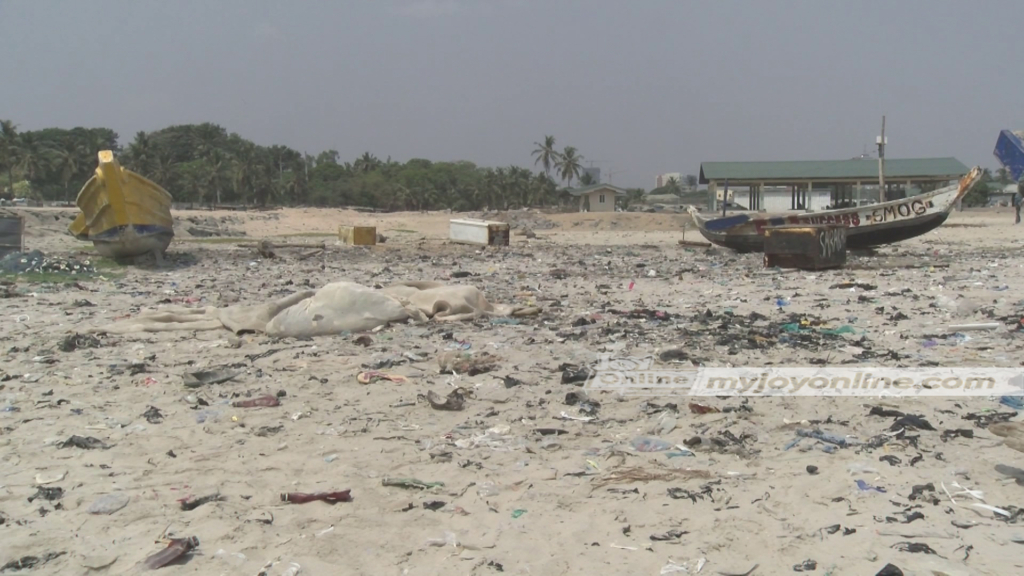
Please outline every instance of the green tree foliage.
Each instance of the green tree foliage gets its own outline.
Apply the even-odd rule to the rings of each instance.
[[[573,179],[578,179],[582,170],[582,166],[583,156],[578,155],[576,147],[567,146],[559,156],[555,164],[561,179],[566,181],[570,187]]]
[[[71,200],[95,172],[99,150],[113,150],[122,165],[166,188],[178,203],[215,204],[351,206],[388,210],[449,210],[462,211],[568,204],[573,198],[548,175],[552,168],[568,184],[580,177],[582,158],[572,146],[556,152],[553,137],[545,137],[546,159],[537,161],[545,170],[539,174],[521,167],[482,168],[470,162],[435,162],[418,158],[401,163],[366,152],[350,162],[343,162],[335,149],[310,156],[283,145],[261,146],[212,123],[176,125],[149,132],[137,132],[122,152],[116,132],[105,128],[48,129],[22,132],[9,120],[0,124],[0,181],[5,189],[22,180],[30,182],[32,195],[47,200]]]
[[[535,142],[537,148],[531,153],[535,158],[535,165],[540,164],[546,174],[550,175],[551,168],[557,164],[560,154],[555,148],[555,136],[545,135],[543,143]]]

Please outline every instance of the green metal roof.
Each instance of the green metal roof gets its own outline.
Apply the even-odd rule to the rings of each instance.
[[[568,190],[572,196],[579,196],[602,189],[612,190],[617,196],[621,195],[623,196],[628,194],[627,190],[607,184],[596,184],[582,187]]]
[[[847,180],[851,179],[878,180],[878,159],[852,159],[847,160],[754,162],[705,162],[701,164],[699,183],[705,184],[713,180],[721,182],[727,179],[735,181],[754,181]],[[957,178],[969,172],[969,168],[955,158],[885,159],[885,176],[895,180],[918,179]]]

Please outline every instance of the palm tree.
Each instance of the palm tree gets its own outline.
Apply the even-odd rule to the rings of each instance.
[[[0,122],[0,166],[6,168],[10,192],[13,196],[13,169],[18,160],[20,153],[20,139],[16,127],[11,120],[4,120]]]
[[[583,155],[578,155],[576,147],[567,146],[559,156],[555,166],[561,179],[567,182],[570,187],[573,179],[578,179],[582,170]]]
[[[679,179],[675,177],[670,177],[666,183],[666,187],[671,194],[680,195],[682,191]]]
[[[69,186],[70,181],[78,172],[80,168],[79,159],[85,155],[84,146],[73,138],[69,137],[64,139],[56,150],[56,161],[55,168],[60,174],[60,178],[63,184],[66,198],[69,203],[72,200]]]
[[[194,148],[194,154],[196,158],[207,158],[215,151],[223,148],[228,139],[228,135],[225,129],[219,125],[207,122],[193,127],[189,136],[190,142]]]
[[[221,204],[221,192],[225,178],[224,168],[226,163],[226,156],[218,149],[213,149],[205,159],[205,163],[207,171],[204,186],[213,188],[215,193],[214,196],[217,204]]]
[[[24,174],[26,178],[31,181],[44,179],[50,167],[54,150],[48,148],[37,138],[35,134],[30,132],[21,135],[20,158],[17,166]]]
[[[370,153],[366,152],[356,160],[354,164],[354,168],[357,172],[366,173],[373,171],[381,166],[381,161]]]
[[[126,151],[127,159],[133,169],[139,173],[147,177],[153,176],[151,172],[155,159],[154,157],[155,153],[151,139],[147,133],[143,131],[136,132],[134,141],[129,145]]]
[[[558,160],[559,154],[555,149],[555,136],[545,135],[543,144],[535,141],[536,148],[531,155],[536,157],[535,162],[535,167],[539,162],[544,169],[545,174],[550,175],[550,171],[552,167]]]
[[[172,178],[176,164],[173,159],[170,153],[165,151],[155,154],[151,162],[151,174],[150,178],[159,185],[166,188],[170,191],[169,184]]]

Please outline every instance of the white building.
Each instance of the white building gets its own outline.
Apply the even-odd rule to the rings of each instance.
[[[656,181],[655,188],[660,188],[664,186],[668,185],[670,179],[674,178],[682,185],[684,184],[682,174],[677,172],[667,173],[656,176]]]

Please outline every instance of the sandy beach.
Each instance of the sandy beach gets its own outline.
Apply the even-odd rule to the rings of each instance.
[[[199,547],[158,574],[246,575],[280,576],[295,562],[305,575],[614,574],[877,574],[890,562],[905,574],[1004,575],[1024,572],[1024,485],[995,467],[1024,468],[1024,458],[987,430],[989,423],[1021,419],[997,397],[882,398],[694,398],[678,392],[655,396],[588,390],[565,373],[593,366],[601,353],[617,358],[651,356],[659,366],[1024,366],[1024,332],[1014,328],[1024,315],[1024,227],[1014,226],[1011,209],[955,212],[943,228],[869,256],[851,255],[846,269],[815,272],[764,270],[760,255],[678,245],[690,217],[679,214],[491,214],[530,227],[535,239],[515,230],[508,248],[481,248],[448,242],[448,219],[478,214],[420,213],[373,214],[311,208],[252,212],[176,211],[177,235],[163,268],[99,264],[91,247],[65,234],[73,210],[26,209],[26,249],[98,269],[96,273],[57,283],[8,274],[7,298],[0,299],[0,564],[3,574],[120,575],[142,573],[144,560],[167,545],[160,538],[197,537]],[[498,319],[394,324],[366,334],[280,339],[221,330],[110,334],[90,332],[165,306],[201,307],[264,302],[340,280],[372,287],[422,279],[476,286],[494,303],[541,308],[540,314],[503,322]],[[495,355],[494,368],[479,374],[440,374],[438,357],[450,351]],[[387,242],[371,247],[340,246],[335,235],[340,224],[376,226]],[[323,253],[299,260],[306,248],[282,249],[266,260],[246,242],[326,244]],[[226,382],[186,388],[182,375],[223,366],[239,373]],[[351,490],[351,502],[283,503],[281,494]],[[798,430],[816,428],[859,442],[844,448],[807,438],[788,449]],[[897,417],[871,414],[874,407],[922,417],[933,427],[892,432]],[[432,392],[442,397],[464,388],[462,410],[437,410],[419,396]],[[633,440],[647,435],[690,450],[637,451]],[[950,323],[1000,322],[998,330],[951,333]],[[279,406],[243,408],[231,404],[269,394]],[[404,377],[361,384],[356,375],[371,370]],[[191,226],[222,229],[237,236],[192,237]],[[104,496],[124,506],[108,514],[90,512]],[[219,497],[186,511],[181,504],[215,494]],[[1010,513],[1008,517],[968,505],[982,502]],[[981,491],[983,499],[953,494],[964,490]],[[891,433],[882,445],[862,444]],[[819,328],[790,332],[792,324]]]

